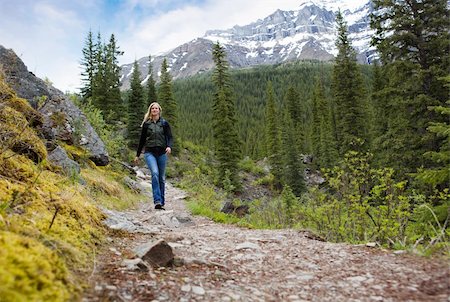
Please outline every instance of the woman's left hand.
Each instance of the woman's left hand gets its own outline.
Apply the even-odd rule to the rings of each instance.
[[[165,154],[170,154],[171,152],[171,148],[170,147],[166,147],[165,152],[167,153]]]

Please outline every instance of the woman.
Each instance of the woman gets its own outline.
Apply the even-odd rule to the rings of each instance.
[[[144,148],[144,158],[151,172],[152,178],[152,189],[155,209],[164,210],[165,200],[165,173],[167,157],[171,152],[173,141],[170,125],[166,120],[161,117],[162,110],[160,106],[157,102],[151,103],[145,116],[141,126],[142,128],[137,154],[133,162],[137,162],[143,148]]]

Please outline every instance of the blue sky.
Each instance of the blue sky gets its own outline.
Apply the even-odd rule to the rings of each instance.
[[[131,63],[136,59],[168,51],[197,37],[203,36],[206,30],[231,28],[235,25],[244,25],[265,17],[272,13],[277,9],[292,10],[297,9],[303,0],[121,0],[0,0],[0,45],[14,50],[32,72],[41,78],[47,78],[60,90],[77,92],[80,85],[80,67],[81,53],[88,31],[92,30],[95,36],[99,31],[106,42],[113,32],[120,48],[125,53],[120,59],[120,64]]]

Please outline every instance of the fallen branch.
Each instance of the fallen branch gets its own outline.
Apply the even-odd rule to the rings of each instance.
[[[56,211],[55,212],[52,219],[51,223],[48,229],[49,230],[50,230],[53,224],[60,209],[60,207],[59,206],[55,206]]]
[[[123,162],[112,157],[110,157],[110,159],[117,163],[121,165],[134,175],[136,175],[136,172],[132,166],[127,163]]]

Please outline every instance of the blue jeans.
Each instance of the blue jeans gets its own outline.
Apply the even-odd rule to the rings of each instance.
[[[159,156],[156,156],[149,152],[144,153],[144,158],[147,164],[147,165],[151,172],[152,178],[152,189],[154,204],[160,204],[164,206],[165,202],[165,172],[167,159],[167,155],[163,154]]]

